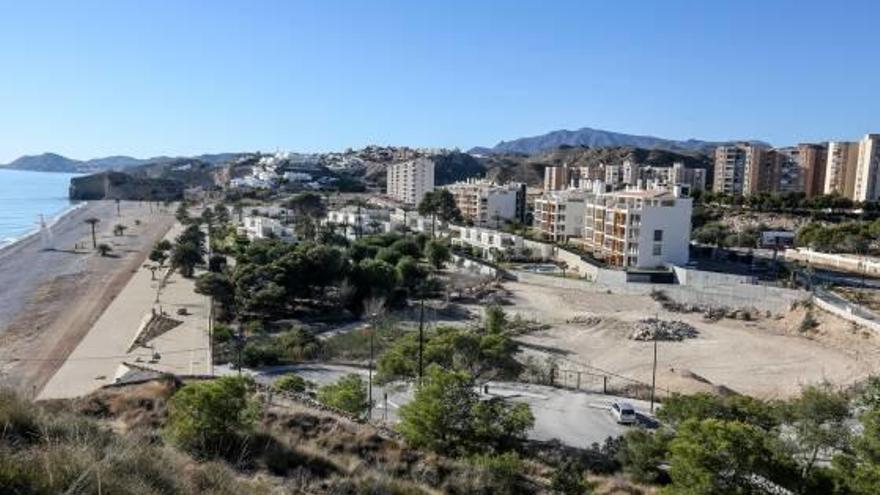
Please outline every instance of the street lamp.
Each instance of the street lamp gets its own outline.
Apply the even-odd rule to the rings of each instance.
[[[374,312],[369,315],[369,322],[367,326],[369,334],[369,340],[370,356],[368,372],[368,420],[372,419],[373,398],[372,391],[373,368],[374,364],[374,344],[375,320],[378,314]]]

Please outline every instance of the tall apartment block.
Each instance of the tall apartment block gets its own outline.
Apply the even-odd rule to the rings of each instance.
[[[742,145],[720,146],[716,148],[715,153],[713,187],[714,192],[737,195],[742,195],[745,179],[746,164],[749,157],[749,145],[743,143]]]
[[[470,221],[477,226],[492,226],[497,228],[501,221],[513,221],[524,222],[526,215],[526,185],[521,183],[509,183],[501,185],[489,181],[470,179],[470,180],[445,186],[452,194],[459,209],[465,219]]]
[[[808,198],[823,194],[825,186],[825,177],[827,172],[828,152],[827,146],[818,144],[803,143],[798,145],[803,179],[803,190]]]
[[[825,170],[824,194],[837,194],[851,199],[855,197],[855,181],[858,164],[859,148],[859,142],[832,141],[828,143],[827,158]]]
[[[387,195],[394,199],[408,205],[418,205],[426,193],[434,190],[434,162],[427,158],[419,158],[409,161],[387,165]]]
[[[875,201],[880,199],[880,134],[867,134],[859,143],[858,158],[854,188],[854,200],[859,201]]]
[[[804,192],[808,197],[823,193],[825,186],[825,172],[827,160],[827,150],[823,145],[804,143],[796,146],[773,149],[760,145],[742,143],[737,145],[717,147],[715,155],[715,165],[714,190],[735,195],[750,195],[767,192]]]
[[[669,264],[682,265],[688,262],[691,227],[692,198],[682,196],[680,188],[634,189],[606,193],[600,188],[584,197],[584,210],[583,247],[610,265],[625,268],[654,268]]]
[[[566,189],[569,185],[572,175],[572,169],[567,166],[549,166],[544,169],[544,191],[556,191]]]

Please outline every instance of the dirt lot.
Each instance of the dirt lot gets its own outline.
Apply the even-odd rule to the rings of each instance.
[[[806,331],[800,331],[807,309],[799,308],[780,318],[762,318],[757,321],[723,320],[716,322],[706,322],[700,314],[668,313],[648,296],[631,296],[551,288],[516,282],[504,284],[512,292],[510,312],[551,324],[552,329],[524,336],[522,340],[559,354],[561,368],[579,369],[577,362],[650,383],[654,343],[629,340],[632,322],[657,315],[661,319],[679,320],[693,325],[699,332],[699,337],[678,342],[661,342],[658,347],[658,386],[680,392],[704,391],[723,386],[735,391],[765,398],[786,397],[798,392],[803,385],[824,380],[845,386],[880,370],[880,338],[819,310],[811,310],[816,325]]]

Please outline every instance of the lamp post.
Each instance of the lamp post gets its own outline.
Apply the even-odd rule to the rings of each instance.
[[[372,389],[374,358],[374,344],[375,320],[377,313],[370,313],[370,319],[367,327],[369,334],[369,344],[370,356],[368,372],[368,420],[372,419],[373,398]]]

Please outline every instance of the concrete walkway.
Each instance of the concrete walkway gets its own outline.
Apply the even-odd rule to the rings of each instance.
[[[194,292],[194,279],[184,279],[176,272],[167,278],[159,293],[159,303],[156,302],[161,275],[157,270],[155,280],[147,262],[134,275],[122,291],[108,307],[70,356],[43,389],[37,399],[70,398],[85,395],[110,383],[127,370],[123,362],[148,364],[151,368],[176,374],[206,374],[210,372],[208,324],[209,299]],[[177,327],[130,350],[140,329],[153,312],[162,311],[167,317],[181,322]],[[175,225],[165,238],[172,240],[182,231],[181,225]],[[185,314],[177,313],[185,308]]]

